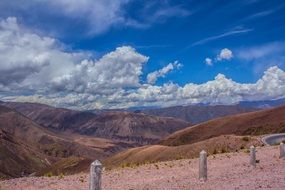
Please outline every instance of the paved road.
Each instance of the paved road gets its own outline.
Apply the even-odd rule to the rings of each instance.
[[[278,144],[283,141],[285,140],[285,133],[281,133],[279,134],[273,134],[265,136],[261,139],[264,144],[269,145],[274,145]]]

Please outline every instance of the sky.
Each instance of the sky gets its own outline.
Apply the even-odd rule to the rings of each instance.
[[[214,0],[210,1],[188,0],[83,0],[79,1],[73,0],[0,0],[0,100],[5,101],[36,102],[48,104],[53,106],[77,109],[105,109],[139,107],[163,107],[201,103],[230,105],[243,101],[271,100],[285,97],[285,2],[281,0]]]

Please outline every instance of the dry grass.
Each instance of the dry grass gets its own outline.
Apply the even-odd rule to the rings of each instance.
[[[162,161],[177,160],[193,158],[198,157],[200,151],[204,149],[210,154],[215,154],[232,152],[236,152],[242,148],[248,148],[252,145],[260,146],[261,144],[259,140],[255,137],[250,138],[250,140],[245,142],[240,136],[235,136],[230,135],[226,136],[215,137],[201,142],[187,145],[175,146],[166,146],[158,145],[146,146],[137,148],[133,148],[119,153],[115,155],[104,160],[104,164],[108,169],[116,167],[123,168],[134,168],[138,166],[147,164],[152,163],[156,163]]]

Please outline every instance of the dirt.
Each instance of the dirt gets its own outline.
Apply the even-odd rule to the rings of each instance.
[[[186,159],[166,162],[162,162],[155,164],[149,164],[133,168],[114,169],[109,171],[103,171],[102,181],[103,189],[110,190],[120,189],[125,190],[161,189],[166,190],[174,189],[181,190],[197,189],[206,190],[211,189],[216,190],[223,189],[232,190],[230,189],[241,190],[266,189],[285,190],[285,159],[279,159],[279,151],[278,146],[274,147],[267,147],[257,148],[257,158],[259,161],[256,168],[249,167],[249,154],[245,152],[222,154],[208,157],[208,179],[205,183],[198,180],[198,159]],[[84,190],[88,190],[88,174],[81,173],[76,175],[60,177],[61,176],[47,177],[26,177],[3,181],[0,182],[0,189],[9,190]]]

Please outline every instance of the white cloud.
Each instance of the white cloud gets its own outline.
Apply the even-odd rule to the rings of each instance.
[[[151,18],[153,21],[157,20],[166,19],[172,17],[182,17],[189,16],[191,14],[190,11],[187,10],[182,8],[181,6],[170,6],[168,7],[162,8],[156,11],[151,17]]]
[[[245,64],[248,64],[253,65],[253,70],[255,74],[260,75],[263,71],[269,67],[276,66],[281,67],[285,66],[285,43],[283,42],[272,42],[268,43],[255,46],[246,47],[240,48],[236,50],[236,57]]]
[[[233,54],[231,50],[227,48],[223,48],[225,49],[222,49],[217,57],[217,60],[220,61],[225,60],[229,60],[233,58]]]
[[[215,59],[214,57],[214,60],[210,58],[209,57],[205,58],[205,63],[208,65],[212,66],[214,63],[219,62],[225,60],[231,60],[233,58],[233,54],[231,50],[227,48],[223,48],[225,49],[222,49],[218,55],[217,55]]]
[[[37,1],[39,0],[31,0],[20,3],[16,3],[10,0],[0,0],[0,12],[5,15],[13,15],[21,17],[29,17],[36,25],[42,27],[45,33],[48,26],[45,26],[41,23],[50,22],[50,20],[55,20],[61,24],[59,29],[57,24],[54,28],[48,28],[53,31],[46,31],[49,33],[53,32],[56,33],[64,29],[65,27],[70,30],[69,26],[64,23],[67,21],[73,23],[73,26],[82,27],[84,31],[88,35],[97,35],[102,33],[106,31],[112,27],[119,25],[125,25],[127,22],[127,20],[124,7],[132,1],[130,0],[79,0],[81,1],[73,0],[59,0],[55,1],[45,0]]]
[[[206,64],[211,66],[212,64],[213,66],[213,62],[212,59],[207,57],[205,60],[205,62]]]
[[[214,80],[201,84],[197,84],[189,83],[184,86],[180,86],[172,83],[167,83],[161,86],[156,86],[145,84],[134,90],[118,90],[112,94],[106,96],[84,93],[70,93],[64,96],[61,96],[57,94],[49,95],[15,96],[7,96],[1,99],[3,100],[24,101],[41,102],[53,105],[81,109],[108,108],[125,108],[135,106],[160,106],[164,107],[176,105],[185,105],[195,103],[224,104],[234,104],[240,101],[266,100],[271,99],[285,98],[285,72],[277,67],[270,67],[264,74],[264,76],[255,83],[247,84],[238,83],[228,78],[221,74],[217,75]]]
[[[170,63],[166,66],[159,70],[148,74],[147,77],[147,82],[150,84],[154,84],[160,76],[161,77],[165,77],[166,74],[175,69],[178,69],[183,65],[181,64],[177,61],[173,62],[175,63]]]
[[[173,83],[165,83],[160,86],[153,85],[158,77],[163,77],[172,70],[181,66],[177,61],[169,64],[165,67],[148,75],[148,84],[143,83],[140,79],[142,75],[143,65],[148,61],[148,57],[137,52],[134,48],[127,46],[119,47],[103,56],[97,60],[92,59],[92,54],[85,52],[68,52],[64,50],[62,45],[55,39],[38,35],[23,27],[17,23],[17,19],[12,17],[5,20],[0,21],[0,84],[1,100],[40,102],[56,106],[84,109],[105,108],[124,108],[134,106],[166,106],[196,103],[225,104],[233,104],[243,100],[264,100],[281,98],[285,98],[285,72],[275,65],[265,71],[263,76],[255,83],[247,84],[236,82],[219,73],[214,80],[201,84],[188,83],[183,86]],[[219,55],[224,59],[229,59],[233,55],[226,52]]]
[[[32,90],[43,91],[52,89],[56,91],[95,92],[105,93],[105,89],[108,87],[107,91],[113,90],[117,88],[131,87],[135,87],[139,86],[139,77],[142,73],[142,65],[149,58],[138,53],[131,47],[125,46],[117,48],[116,50],[105,55],[97,61],[91,59],[89,53],[76,53],[63,51],[53,38],[41,37],[23,29],[18,24],[16,18],[11,17],[6,20],[2,20],[0,24],[0,60],[1,64],[0,71],[0,84],[11,90],[28,89]]]
[[[123,6],[130,2],[129,0],[115,0],[117,1],[109,0],[79,0],[81,1],[73,0],[59,0],[57,1],[46,1],[48,5],[52,8],[56,10],[61,10],[63,14],[67,17],[74,19],[74,18],[78,19],[83,20],[88,23],[89,27],[88,34],[99,34],[118,24],[123,24],[126,20],[124,13]]]
[[[241,59],[243,59],[247,61],[263,58],[271,55],[274,54],[276,55],[278,53],[284,52],[285,44],[285,43],[275,42],[271,43],[265,44],[262,45],[245,48],[239,49],[237,52],[237,57]]]
[[[188,48],[191,47],[199,45],[205,44],[212,41],[223,38],[229,36],[240,34],[247,33],[253,31],[253,29],[236,28],[232,30],[222,34],[214,36],[211,36],[201,40],[195,42],[189,46],[188,47]]]
[[[79,64],[78,64],[73,72],[56,78],[52,82],[54,87],[60,91],[62,90],[73,91],[83,93],[83,92],[94,93],[112,93],[120,88],[128,88],[137,87],[140,85],[139,78],[142,73],[142,69],[143,63],[147,62],[148,57],[142,55],[136,52],[134,48],[128,46],[124,46],[116,49],[116,50],[105,55],[97,61],[88,60],[84,60]]]
[[[0,22],[0,61],[1,65],[0,70],[0,84],[8,86],[12,89],[15,88],[19,88],[28,89],[32,87],[35,88],[42,88],[43,81],[48,81],[52,78],[58,76],[71,72],[77,62],[84,58],[88,58],[88,53],[71,53],[65,52],[60,49],[60,46],[55,39],[47,37],[42,37],[29,31],[24,29],[17,24],[17,19],[13,17],[10,17]]]
[[[128,98],[129,100],[135,97],[136,100],[143,100],[143,103],[150,105],[157,104],[161,106],[182,104],[199,103],[222,104],[234,104],[244,100],[252,101],[255,100],[260,100],[284,98],[285,96],[285,72],[277,67],[270,67],[264,74],[262,78],[255,83],[249,84],[238,83],[232,80],[227,78],[222,74],[217,75],[214,80],[201,84],[197,84],[189,83],[184,86],[179,86],[175,84],[169,83],[162,86],[144,86],[139,89],[136,93],[134,93]]]
[[[137,1],[131,0],[55,0],[31,0],[20,3],[16,3],[10,0],[0,0],[0,17],[15,16],[21,18],[29,18],[29,22],[25,22],[30,26],[35,26],[44,33],[55,36],[65,37],[66,35],[70,35],[73,37],[79,37],[75,32],[80,32],[80,37],[85,36],[94,36],[99,35],[113,28],[131,27],[134,28],[144,28],[149,27],[153,24],[159,22],[164,22],[173,17],[183,17],[187,16],[191,13],[181,5],[173,6],[167,1],[159,1],[155,2],[149,1],[141,1],[139,9],[130,15],[127,10]],[[51,25],[50,22],[54,22]]]

